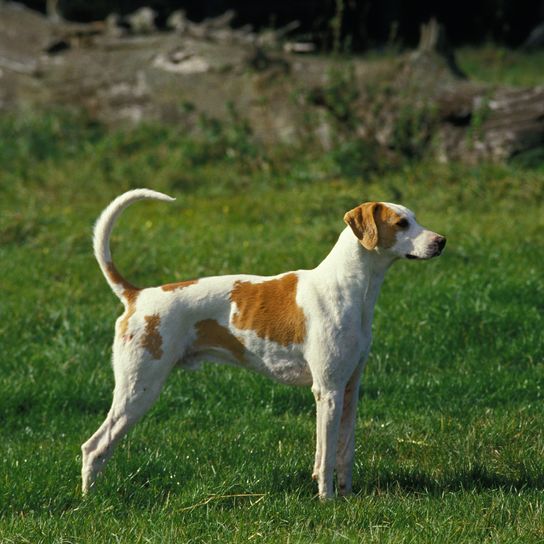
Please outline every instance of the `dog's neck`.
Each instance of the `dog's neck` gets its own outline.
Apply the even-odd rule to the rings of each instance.
[[[378,251],[370,251],[365,249],[348,226],[340,235],[338,240],[328,255],[315,270],[319,274],[322,281],[345,301],[353,301],[369,314],[363,317],[365,321],[371,321],[374,307],[386,272],[395,259]]]

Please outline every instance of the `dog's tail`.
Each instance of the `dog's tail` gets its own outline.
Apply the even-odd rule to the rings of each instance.
[[[138,290],[138,289],[123,278],[117,270],[113,262],[110,249],[110,237],[115,222],[123,210],[131,204],[139,200],[148,199],[152,199],[164,201],[174,201],[175,199],[162,193],[146,189],[137,189],[126,192],[115,199],[107,206],[98,219],[95,225],[93,233],[93,243],[94,253],[100,267],[108,283],[114,292],[121,300],[124,303],[131,298],[131,294]]]

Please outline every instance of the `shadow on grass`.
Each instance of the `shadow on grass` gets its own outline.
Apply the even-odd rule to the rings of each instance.
[[[159,510],[168,505],[175,496],[182,493],[185,485],[193,488],[195,475],[190,470],[185,474],[176,475],[182,487],[170,481],[162,481],[147,465],[144,469],[131,474],[122,481],[99,480],[99,487],[85,499],[81,498],[79,487],[73,492],[56,496],[53,500],[44,493],[22,502],[17,501],[4,510],[4,513],[46,508],[52,515],[67,512],[105,510],[112,511],[116,517],[125,518],[129,512]],[[523,475],[511,478],[491,472],[482,467],[476,467],[438,479],[418,471],[401,471],[383,475],[371,480],[354,479],[355,500],[371,496],[392,496],[416,494],[435,497],[452,492],[472,492],[499,491],[516,494],[523,491],[544,491],[544,475]],[[181,511],[189,513],[202,507],[224,510],[230,510],[249,507],[262,496],[277,497],[287,495],[304,501],[317,499],[317,485],[310,479],[311,469],[274,470],[264,482],[252,485],[237,484],[222,488],[204,488],[194,491],[193,497]]]
[[[363,481],[357,477],[354,481],[354,490],[365,494],[377,492],[389,492],[400,491],[406,493],[429,494],[433,495],[457,491],[473,491],[502,490],[508,492],[518,492],[524,490],[544,490],[544,474],[524,474],[511,477],[493,472],[480,465],[440,477],[436,477],[416,470],[404,471],[379,475],[370,481]]]
[[[521,491],[544,491],[544,474],[537,475],[525,474],[513,477],[493,473],[480,466],[465,470],[439,478],[417,471],[402,471],[378,476],[374,479],[366,481],[362,478],[354,478],[354,492],[360,496],[403,493],[435,496],[450,492],[465,492],[502,491],[508,493],[517,493]],[[280,493],[310,499],[317,496],[317,485],[311,478],[311,466],[307,469],[293,470],[273,470],[262,483],[257,486],[236,485],[225,492],[225,500],[221,500],[221,508],[236,508],[242,504],[237,496],[256,494],[273,495]],[[139,491],[127,488],[123,494],[123,501],[145,509],[145,505],[156,506],[163,501],[167,501],[170,494],[179,491],[167,484],[158,497],[151,490],[149,499],[142,498],[146,488],[145,475],[141,474],[134,482]],[[193,476],[185,474],[187,480],[191,480]],[[221,495],[219,491],[208,495]],[[230,493],[233,497],[229,498]]]
[[[371,495],[398,494],[415,494],[431,496],[439,496],[449,492],[467,492],[502,491],[508,493],[516,493],[533,490],[538,491],[544,490],[544,475],[523,475],[511,478],[490,472],[483,467],[476,467],[438,479],[427,474],[415,471],[410,471],[387,474],[370,481],[362,481],[357,477],[354,482],[354,492],[361,498]],[[209,507],[214,505],[222,509],[230,509],[242,507],[252,496],[286,494],[308,500],[317,497],[317,484],[311,480],[311,467],[304,469],[287,471],[275,470],[267,476],[266,481],[256,486],[235,485],[224,492],[202,492],[202,500],[210,499]],[[179,490],[167,484],[162,488],[159,496],[151,490],[146,490],[145,474],[142,474],[133,482],[134,486],[127,485],[121,493],[122,504],[130,504],[139,509],[154,507],[168,501],[171,493],[176,494]],[[189,477],[187,483],[193,478]]]

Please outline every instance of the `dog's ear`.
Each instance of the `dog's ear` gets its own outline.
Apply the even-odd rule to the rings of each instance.
[[[375,219],[375,214],[379,211],[380,203],[374,202],[369,202],[360,205],[344,214],[344,222],[350,227],[365,249],[372,250],[378,245],[378,231]]]

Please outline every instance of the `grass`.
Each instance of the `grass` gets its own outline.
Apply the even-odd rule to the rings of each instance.
[[[528,51],[512,49],[491,44],[480,46],[467,46],[456,48],[454,52],[457,63],[469,79],[485,83],[518,87],[529,86],[540,86],[544,84],[544,72],[541,68],[544,64],[544,52],[540,50]],[[408,52],[393,46],[383,50],[373,51],[364,54],[365,60],[370,63],[379,63],[386,66],[390,63],[396,61],[400,52]]]
[[[533,52],[519,51],[490,45],[482,47],[464,47],[457,50],[456,54],[459,65],[466,73],[469,78],[485,82],[513,86],[535,86],[544,84],[544,74],[541,68],[544,63],[544,53],[537,50]]]
[[[542,542],[544,538],[544,345],[544,285],[542,281],[544,168],[512,165],[468,167],[421,162],[359,172],[343,153],[318,154],[294,149],[264,150],[249,144],[242,129],[216,127],[197,142],[182,136],[181,130],[144,126],[131,133],[108,133],[70,118],[51,116],[36,121],[4,120],[0,125],[0,257],[2,264],[0,380],[0,542],[357,542]],[[109,361],[114,319],[122,310],[101,275],[91,254],[90,229],[99,212],[116,194],[136,186],[147,186],[177,196],[175,204],[139,203],[124,213],[113,235],[116,264],[131,281],[144,286],[205,275],[242,272],[272,274],[291,269],[313,267],[326,255],[343,226],[343,212],[366,199],[399,201],[415,210],[421,223],[449,236],[445,256],[428,263],[399,262],[388,273],[376,312],[373,350],[365,373],[359,413],[353,499],[319,503],[310,474],[313,457],[314,409],[310,390],[286,387],[235,368],[209,366],[197,373],[174,372],[155,408],[119,446],[94,495],[83,501],[80,496],[80,444],[96,429],[108,410],[113,382]]]

